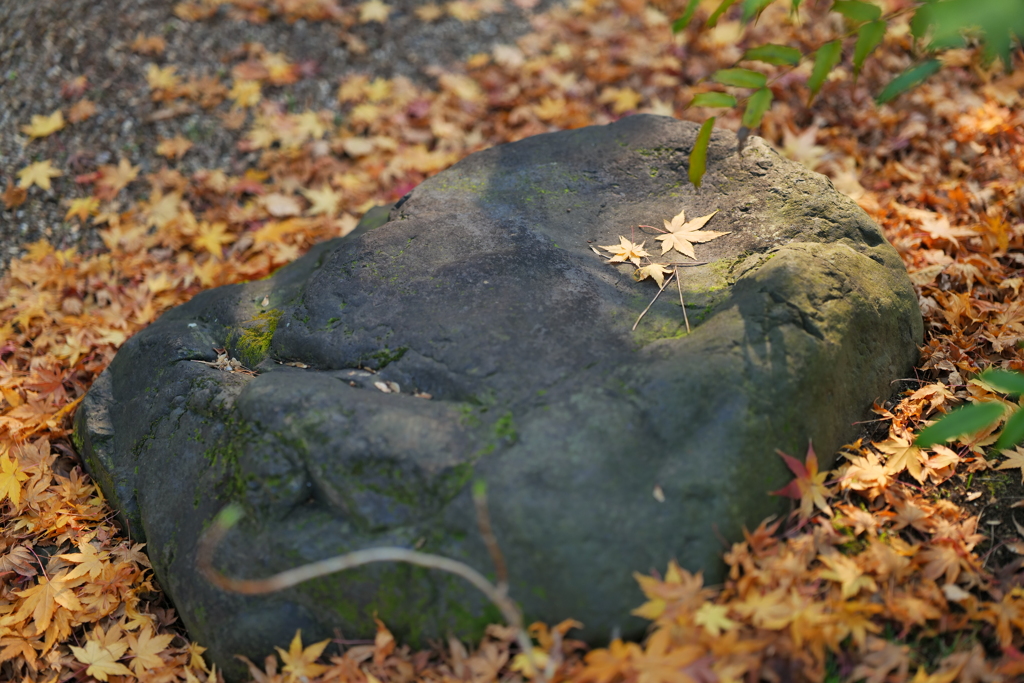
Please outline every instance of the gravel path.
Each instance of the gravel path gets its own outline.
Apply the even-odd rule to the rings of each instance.
[[[233,18],[225,8],[209,21],[185,22],[174,15],[174,3],[163,0],[0,0],[0,192],[17,181],[16,172],[32,162],[48,159],[65,172],[47,193],[33,187],[25,203],[9,210],[0,202],[0,276],[25,245],[46,236],[58,248],[96,249],[102,245],[94,229],[64,218],[71,199],[89,194],[73,178],[124,158],[141,168],[140,176],[157,170],[165,161],[154,154],[158,139],[183,134],[197,143],[177,168],[186,174],[201,168],[222,168],[230,173],[239,172],[256,160],[237,150],[238,131],[226,130],[219,116],[228,110],[228,103],[207,110],[194,106],[191,112],[168,119],[153,120],[162,103],[151,102],[145,78],[148,64],[175,65],[180,75],[223,75],[229,71],[229,60],[245,43],[257,42],[304,65],[304,79],[288,87],[297,108],[338,110],[335,95],[340,78],[355,71],[387,78],[402,74],[422,83],[433,83],[429,67],[449,65],[479,52],[489,52],[494,44],[509,43],[530,29],[529,15],[543,10],[544,2],[529,12],[507,2],[502,13],[485,14],[475,21],[463,22],[447,15],[427,24],[413,12],[421,4],[413,0],[390,0],[392,11],[387,23],[356,23],[343,30],[337,23],[273,19],[261,25]],[[74,99],[62,95],[62,87],[80,75],[88,78],[84,96],[97,104],[97,114],[48,137],[31,141],[20,130],[35,115],[48,115],[61,108],[66,116]],[[163,36],[167,48],[158,56],[139,54],[129,47],[138,35]],[[123,205],[137,200],[145,185],[137,182],[136,194],[121,195]]]

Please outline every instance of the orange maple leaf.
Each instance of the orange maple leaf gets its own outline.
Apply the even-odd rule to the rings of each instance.
[[[815,506],[831,517],[833,513],[826,500],[831,494],[824,482],[827,477],[827,472],[819,472],[818,460],[810,442],[804,464],[780,450],[775,450],[797,478],[781,489],[771,492],[771,495],[778,495],[792,498],[800,501],[799,515],[802,521],[808,519],[812,513]]]

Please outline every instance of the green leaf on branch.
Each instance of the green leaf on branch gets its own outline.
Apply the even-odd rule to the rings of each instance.
[[[749,49],[743,55],[742,60],[755,60],[778,66],[786,65],[793,66],[799,63],[802,56],[801,52],[795,48],[787,46],[775,44],[767,44]]]
[[[773,93],[769,88],[765,87],[756,91],[748,100],[747,105],[742,118],[742,126],[746,128],[751,129],[758,127],[764,114],[770,108],[773,98]]]
[[[737,106],[737,99],[733,96],[726,93],[716,92],[704,92],[696,94],[688,106],[714,107],[731,108]]]
[[[1024,410],[1019,409],[1008,418],[994,447],[999,450],[1010,448],[1024,441]]]
[[[738,0],[722,0],[721,4],[716,9],[709,17],[706,23],[707,27],[712,28],[716,26],[719,18]]]
[[[767,77],[763,74],[752,70],[740,68],[733,68],[719,70],[714,73],[711,78],[715,81],[724,85],[754,89],[763,88],[767,82]]]
[[[909,69],[891,81],[876,98],[877,104],[883,104],[890,101],[900,94],[916,86],[938,71],[942,65],[938,59],[930,59]]]
[[[696,188],[699,188],[706,170],[707,152],[713,127],[716,117],[711,117],[703,123],[699,131],[692,151],[691,151],[689,163],[689,178]]]
[[[744,0],[743,7],[742,19],[744,23],[748,23],[752,18],[760,16],[764,9],[775,0]]]
[[[920,432],[915,441],[917,447],[924,448],[943,443],[955,437],[972,434],[988,427],[997,422],[1006,411],[1006,407],[1001,403],[994,401],[986,402],[967,405],[950,412]]]
[[[690,22],[699,4],[699,0],[689,0],[689,1],[682,15],[673,22],[672,27],[673,34],[683,31]]]
[[[999,55],[1008,69],[1011,65],[1010,56],[1013,38],[1024,39],[1024,12],[1020,3],[1012,0],[946,0],[940,3],[931,0],[917,9],[911,23],[912,34],[919,39],[930,33],[929,48],[933,50],[960,47],[965,44],[964,30],[977,29],[984,35],[983,45],[986,59],[990,60]]]
[[[977,379],[987,384],[1000,392],[1012,395],[1020,395],[1024,394],[1024,374],[996,369],[989,369],[979,374]]]
[[[854,50],[853,63],[855,78],[859,76],[863,63],[867,56],[871,54],[883,40],[887,26],[885,21],[875,21],[864,25],[858,30],[858,35]]]
[[[821,46],[815,53],[815,60],[811,75],[808,80],[808,86],[811,92],[809,103],[813,100],[821,89],[828,75],[839,61],[842,55],[842,45],[840,40],[833,40]]]
[[[881,17],[882,11],[880,7],[876,5],[858,0],[836,0],[831,9],[855,23],[870,22],[876,21]]]

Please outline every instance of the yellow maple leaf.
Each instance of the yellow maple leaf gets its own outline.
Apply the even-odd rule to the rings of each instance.
[[[193,238],[192,243],[194,248],[207,251],[219,259],[222,255],[223,246],[231,243],[235,240],[235,236],[227,233],[227,224],[223,222],[211,222],[201,221],[198,227],[198,234]]]
[[[996,468],[1000,470],[1007,469],[1021,469],[1022,483],[1024,483],[1024,449],[1018,446],[1013,450],[1001,450],[1000,453],[1008,459],[1000,463]]]
[[[327,639],[303,648],[301,640],[301,630],[298,630],[292,640],[288,651],[275,647],[284,664],[281,672],[287,674],[286,682],[290,683],[297,680],[307,680],[317,676],[327,671],[329,667],[315,663],[331,640]]]
[[[110,554],[105,551],[98,551],[90,542],[82,541],[78,547],[80,552],[59,555],[60,558],[79,564],[64,577],[67,581],[87,574],[94,579],[102,574],[106,568],[110,566],[108,559]]]
[[[107,681],[109,675],[132,675],[132,671],[117,661],[124,653],[127,648],[127,644],[119,642],[103,646],[95,640],[89,639],[84,647],[69,646],[78,662],[89,665],[86,671],[86,675],[92,676],[101,681]]]
[[[694,614],[694,623],[703,627],[712,637],[717,638],[725,631],[729,631],[735,629],[739,624],[735,621],[728,618],[729,607],[726,605],[721,605],[710,603],[704,603]]]
[[[178,86],[180,82],[180,78],[176,74],[176,67],[172,65],[162,68],[159,67],[152,63],[147,66],[146,80],[152,90],[170,90]]]
[[[885,464],[886,472],[894,475],[906,469],[918,482],[923,482],[926,476],[923,466],[925,457],[921,449],[908,439],[902,436],[889,439],[883,442],[872,444],[876,449],[889,456]]]
[[[392,8],[380,0],[368,0],[359,5],[360,15],[359,19],[360,23],[378,22],[383,24],[387,21]]]
[[[877,587],[873,579],[865,574],[857,562],[841,554],[836,553],[831,555],[821,555],[817,558],[829,569],[819,571],[819,577],[840,583],[842,599],[847,600],[857,595],[862,589],[871,592],[877,592]]]
[[[695,260],[696,258],[692,243],[704,243],[725,235],[730,232],[700,231],[703,226],[719,211],[717,210],[707,215],[685,222],[685,209],[677,215],[670,222],[666,219],[664,223],[667,233],[656,237],[657,240],[662,241],[662,255],[674,248],[679,252]]]
[[[40,576],[36,585],[22,591],[16,591],[17,595],[23,599],[17,611],[0,619],[0,627],[20,623],[31,615],[38,633],[44,632],[50,624],[58,605],[72,611],[81,611],[83,607],[71,588],[83,582],[82,578],[74,579],[69,581],[65,573],[50,578]]]
[[[441,7],[435,3],[429,3],[418,6],[414,10],[414,12],[420,21],[426,23],[432,23],[441,17],[444,13]]]
[[[47,116],[36,115],[32,116],[30,124],[21,127],[21,131],[27,135],[32,139],[46,137],[60,130],[65,127],[65,121],[61,110],[56,110],[51,115]]]
[[[16,509],[19,504],[21,493],[21,482],[28,479],[28,475],[20,469],[20,466],[17,460],[12,458],[5,452],[0,457],[0,502],[5,498],[9,498]]]
[[[620,236],[620,245],[613,245],[601,246],[601,248],[610,252],[614,255],[609,259],[609,263],[623,262],[628,261],[632,262],[635,266],[640,267],[640,259],[649,256],[648,252],[643,248],[645,243],[635,244],[623,236]]]
[[[467,0],[452,0],[446,4],[445,9],[449,15],[463,23],[478,20],[482,14],[481,9],[475,2],[470,2]]]
[[[608,87],[603,90],[599,101],[606,104],[611,102],[612,106],[612,111],[616,114],[621,114],[638,109],[643,97],[637,92],[631,88],[624,88]]]
[[[97,214],[99,207],[99,200],[92,196],[72,199],[68,210],[65,216],[65,220],[69,219],[74,216],[78,216],[79,220],[84,221],[89,217]]]
[[[235,81],[228,95],[235,103],[233,108],[237,108],[250,107],[258,104],[261,99],[261,86],[259,81],[240,79]]]
[[[660,264],[653,264],[639,268],[635,277],[638,282],[650,277],[655,280],[659,287],[663,287],[665,275],[669,274],[671,270]]]
[[[334,190],[329,185],[325,185],[318,190],[312,189],[304,189],[300,190],[305,197],[310,201],[311,205],[307,211],[307,215],[327,215],[332,216],[336,214],[338,210],[342,195]]]
[[[19,179],[18,186],[27,189],[34,184],[45,190],[51,190],[51,178],[59,177],[64,174],[60,171],[51,167],[51,160],[43,160],[43,161],[32,163],[17,173]]]
[[[178,135],[172,138],[161,139],[156,148],[156,153],[169,159],[180,159],[194,144],[183,136]]]
[[[154,635],[151,626],[145,626],[138,635],[128,634],[127,639],[131,652],[134,656],[130,664],[135,673],[141,677],[146,670],[163,666],[164,662],[158,654],[166,650],[175,636],[174,633],[158,635]]]

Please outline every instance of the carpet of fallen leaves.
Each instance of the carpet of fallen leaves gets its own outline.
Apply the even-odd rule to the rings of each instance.
[[[1013,517],[1024,451],[985,452],[994,439],[984,432],[923,451],[911,444],[922,425],[965,400],[1000,398],[971,377],[986,367],[1024,368],[1024,119],[1020,112],[1024,67],[1017,53],[1014,72],[984,65],[974,48],[947,52],[942,74],[888,106],[876,107],[870,97],[914,58],[905,27],[895,27],[855,84],[844,66],[808,107],[805,67],[769,73],[776,102],[759,132],[786,155],[827,174],[883,225],[918,289],[927,332],[919,368],[896,400],[874,406],[879,418],[839,454],[835,470],[819,469],[814,453],[785,458],[797,478],[780,493],[797,499],[792,517],[764,522],[725,552],[729,580],[714,588],[677,565],[638,579],[648,599],[635,613],[652,621],[648,639],[588,651],[568,633],[573,623],[532,626],[537,658],[521,657],[510,629],[496,624],[470,648],[454,639],[422,653],[396,643],[382,623],[374,641],[303,644],[300,637],[249,668],[256,681],[507,681],[530,678],[587,683],[676,683],[725,681],[1009,681],[1024,678],[1024,530]],[[217,111],[244,150],[259,150],[259,163],[238,176],[215,168],[185,176],[174,168],[193,143],[181,135],[158,142],[164,168],[143,178],[127,159],[76,178],[77,196],[66,198],[67,220],[100,226],[106,250],[86,254],[34,242],[0,282],[0,679],[14,681],[215,681],[219,675],[188,640],[155,583],[143,547],[124,534],[70,444],[70,419],[87,388],[125,340],[163,312],[209,287],[266,276],[317,241],[346,234],[369,207],[395,198],[474,150],[552,130],[607,122],[639,110],[701,121],[709,112],[684,108],[714,69],[732,66],[741,55],[741,26],[734,16],[706,33],[673,36],[668,25],[683,3],[630,0],[575,0],[534,16],[532,33],[450,70],[437,70],[435,88],[347,73],[338,81],[337,106],[329,111],[290,111],[287,87],[303,77],[303,66],[253,43],[240,45],[228,74],[198,78],[164,61],[161,37],[139,35],[132,48],[151,57],[149,93],[171,120],[186,103]],[[220,11],[250,22],[334,21],[342,35],[359,22],[386,22],[391,8],[380,0],[348,5],[332,0],[193,0],[173,6],[177,17],[198,23]],[[797,17],[773,6],[748,33],[749,44],[789,43],[811,50],[844,29],[820,9],[803,8]],[[70,81],[68,109],[23,122],[27,145],[88,119],[96,108],[83,97],[85,83]],[[72,173],[44,159],[19,169],[0,197],[10,208],[50,190],[51,179]],[[446,13],[466,23],[503,10],[503,0],[456,0],[419,6],[418,19],[430,23]],[[122,204],[125,187],[149,187],[146,200]],[[718,124],[736,129],[740,122],[729,113]]]

